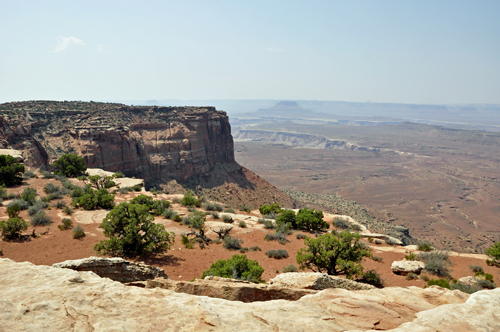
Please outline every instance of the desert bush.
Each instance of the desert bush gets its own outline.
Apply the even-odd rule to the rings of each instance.
[[[297,233],[296,235],[296,239],[305,239],[306,237],[306,235],[302,233]]]
[[[430,252],[424,252],[419,254],[416,258],[422,261],[426,264],[425,270],[430,273],[436,275],[440,277],[450,277],[450,270],[447,268],[452,264],[449,260],[448,253],[444,251],[432,251]]]
[[[15,199],[6,205],[7,209],[12,206],[17,205],[21,210],[25,210],[29,208],[30,205],[29,202],[26,201],[21,199]]]
[[[279,214],[275,213],[269,213],[262,216],[266,219],[272,219],[274,220],[278,218]]]
[[[185,206],[193,206],[200,207],[202,203],[202,201],[201,200],[196,198],[193,193],[192,191],[187,191],[182,199],[182,205]]]
[[[459,283],[452,283],[454,284],[450,284],[451,291],[452,290],[459,290],[465,293],[472,294],[480,290],[482,290],[482,288],[477,285],[471,285]]]
[[[223,210],[223,209],[222,205],[215,203],[214,202],[214,207],[215,211],[220,212],[224,211]]]
[[[263,215],[267,215],[273,213],[277,215],[281,212],[281,209],[278,203],[273,203],[275,204],[267,205],[268,204],[260,206],[259,208],[259,212]],[[274,217],[273,219],[275,219]]]
[[[128,186],[124,187],[120,187],[118,190],[119,193],[122,194],[128,194],[130,192],[134,191],[134,189],[132,187]]]
[[[86,236],[85,232],[82,226],[78,225],[75,228],[74,226],[72,233],[73,239],[80,239]]]
[[[139,192],[142,191],[142,185],[138,184],[134,185],[132,188],[135,192]]]
[[[434,285],[439,286],[443,288],[451,289],[451,286],[448,279],[445,279],[441,278],[437,280],[433,279],[431,279],[427,281],[427,286],[432,286]]]
[[[23,179],[23,174],[25,170],[23,165],[17,162],[15,158],[9,155],[0,155],[0,184],[8,187],[14,185],[21,184]]]
[[[342,218],[338,217],[335,217],[333,221],[334,226],[339,229],[349,229],[349,222],[346,220]]]
[[[256,283],[262,282],[261,276],[265,270],[260,266],[256,260],[250,260],[244,255],[233,255],[231,259],[225,260],[220,260],[212,264],[209,270],[204,271],[202,275],[202,280],[207,276],[217,276],[242,280],[244,280]]]
[[[361,236],[357,233],[352,233],[346,230],[336,234],[327,233],[315,239],[310,237],[305,238],[304,243],[308,248],[301,248],[297,253],[297,262],[302,269],[308,268],[316,272],[326,273],[330,275],[346,274],[348,278],[358,275],[362,275],[363,267],[360,263],[364,257],[372,257],[371,251],[364,243],[360,242]]]
[[[247,228],[247,223],[246,225],[245,221],[240,221],[239,223],[239,227],[243,228]]]
[[[241,245],[243,241],[240,239],[239,238],[225,237],[223,241],[223,248],[230,250],[239,250],[241,249]]]
[[[275,229],[276,227],[276,226],[275,222],[274,222],[270,220],[264,219],[263,224],[264,229]]]
[[[118,171],[116,172],[111,176],[114,178],[124,178],[125,176],[122,172]]]
[[[279,249],[277,250],[271,249],[266,252],[266,255],[270,258],[280,259],[284,258],[288,258],[289,256],[287,251],[283,249]]]
[[[247,247],[242,247],[239,251],[241,252],[239,253],[244,253],[249,252],[249,248]]]
[[[356,280],[359,282],[361,282],[369,284],[374,286],[378,288],[383,288],[384,284],[383,280],[380,275],[374,270],[370,270],[362,274],[362,278]]]
[[[167,200],[163,199],[159,200],[155,200],[152,207],[153,213],[156,216],[162,215],[164,212],[165,211],[170,208],[171,204],[171,202]]]
[[[233,223],[234,221],[232,217],[233,216],[231,216],[227,214],[223,214],[222,217],[222,221],[225,223]]]
[[[17,218],[21,210],[21,209],[18,204],[13,204],[15,205],[8,206],[6,210],[6,212],[10,219],[11,218]]]
[[[299,271],[297,267],[295,265],[291,264],[290,264],[283,267],[282,272],[284,273],[297,272]]]
[[[202,204],[202,208],[207,211],[215,211],[215,204],[211,202],[206,202]]]
[[[66,190],[65,194],[77,187],[77,186],[72,183],[69,179],[65,178],[61,178],[59,179],[63,187],[63,189],[67,189]]]
[[[488,280],[479,279],[476,285],[481,288],[494,289],[496,288],[496,286],[492,281]]]
[[[23,175],[23,179],[26,180],[31,178],[35,178],[36,176],[36,174],[34,172],[30,171],[25,171]]]
[[[373,260],[377,262],[382,262],[383,260],[383,258],[379,256],[373,256],[372,259]]]
[[[171,219],[176,218],[174,217],[178,215],[177,212],[171,209],[167,209],[163,212],[162,216],[166,218],[167,219]]]
[[[153,209],[154,203],[153,197],[142,194],[141,194],[131,200],[130,203],[131,204],[139,204],[148,206],[149,210]]]
[[[54,167],[56,175],[63,175],[69,177],[76,177],[82,174],[86,171],[87,167],[82,157],[75,154],[65,154],[58,159],[52,166]]]
[[[409,261],[413,261],[417,258],[416,257],[415,253],[411,252],[408,252],[408,255],[405,255],[405,259]]]
[[[496,242],[490,247],[486,250],[486,254],[492,257],[493,257],[493,259],[490,264],[493,266],[500,267],[500,241]]]
[[[31,205],[35,202],[37,194],[36,189],[28,187],[24,189],[21,195],[21,199],[29,203],[29,205]]]
[[[219,212],[212,212],[211,214],[214,219],[219,219],[220,217],[218,213]]]
[[[395,239],[394,239],[391,237],[386,237],[388,238],[384,238],[386,239],[384,240],[386,244],[394,246],[394,245],[398,245],[400,243]]]
[[[234,215],[235,211],[233,208],[227,208],[222,212],[229,213],[233,213]]]
[[[43,178],[45,179],[49,179],[54,178],[54,174],[52,172],[46,171],[42,171],[40,172]]]
[[[484,273],[484,271],[483,267],[476,265],[471,265],[470,267],[469,265],[469,269],[473,272],[476,273],[481,272],[479,273]]]
[[[48,207],[48,205],[46,202],[39,200],[37,200],[32,206],[28,208],[28,214],[31,216],[44,209]]]
[[[287,239],[287,235],[291,234],[290,229],[289,231],[290,225],[288,224],[281,224],[283,225],[279,226],[273,234],[266,234],[264,240],[269,241],[277,241],[281,244],[285,244],[289,242],[291,242]]]
[[[405,278],[407,280],[411,280],[418,279],[418,275],[414,273],[408,273]]]
[[[249,207],[245,204],[244,205],[240,207],[240,210],[248,213],[251,212],[251,208]]]
[[[374,243],[377,245],[383,244],[383,241],[379,239],[374,239]]]
[[[7,191],[4,185],[2,184],[0,184],[0,198],[4,199],[8,197]]]
[[[62,208],[66,207],[66,205],[64,201],[60,200],[56,202],[55,207],[59,209],[64,209]]]
[[[426,282],[429,281],[429,277],[426,275],[420,275],[420,279],[421,279]]]
[[[76,198],[84,196],[87,192],[86,193],[86,188],[81,187],[77,186],[71,191],[70,195],[72,198]],[[91,188],[89,187],[88,187],[89,189]]]
[[[313,209],[304,208],[299,210],[296,216],[296,223],[298,229],[302,229],[310,231],[319,231],[323,230],[328,229],[330,225],[326,222],[323,221],[323,211],[316,211]]]
[[[184,248],[190,249],[194,249],[194,239],[190,239],[186,234],[181,234],[181,243],[186,247]]]
[[[49,182],[44,186],[43,191],[47,194],[55,192],[58,192],[62,189],[58,186],[54,185],[54,184]]]
[[[114,195],[109,193],[105,188],[100,189],[96,191],[91,188],[90,187],[86,194],[80,197],[75,197],[72,203],[77,207],[80,207],[86,210],[94,210],[99,208],[106,209],[113,208],[115,204],[114,203]]]
[[[361,226],[357,224],[354,223],[350,224],[351,231],[352,230],[357,232],[361,232],[362,230]]]
[[[42,210],[37,212],[31,216],[30,221],[32,226],[45,226],[49,225],[52,221],[51,217],[50,217]]]
[[[65,219],[62,219],[62,224],[60,225],[58,225],[58,227],[61,231],[71,229],[73,226],[73,224],[71,220],[67,218],[63,218]]]
[[[181,215],[175,214],[174,219],[172,219],[176,222],[181,222],[182,220],[183,219],[179,216]]]
[[[141,256],[147,253],[162,253],[169,249],[175,240],[175,235],[166,231],[163,225],[154,223],[154,217],[148,213],[149,209],[146,205],[132,204],[124,202],[113,208],[102,222],[101,226],[104,230],[104,235],[110,240],[104,240],[94,246],[94,250],[100,254],[115,255],[119,256],[132,257]]]
[[[28,224],[25,220],[16,217],[12,217],[7,220],[0,220],[0,228],[3,238],[10,240],[20,238],[23,231],[27,230]]]
[[[420,241],[418,244],[418,250],[420,251],[429,252],[433,250],[433,247],[431,243],[427,241]]]
[[[72,208],[70,206],[66,206],[63,210],[63,211],[66,215],[70,215],[74,212]]]
[[[262,249],[258,246],[253,246],[249,248],[250,253],[251,252],[262,251]]]
[[[296,219],[296,215],[294,211],[292,210],[284,210],[275,218],[276,220],[276,224],[279,226],[285,224],[289,224],[291,228],[297,228]]]

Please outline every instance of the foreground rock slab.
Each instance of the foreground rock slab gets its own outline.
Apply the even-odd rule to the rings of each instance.
[[[304,296],[317,293],[318,292],[313,290],[299,289],[271,286],[266,284],[256,284],[244,281],[233,279],[217,277],[207,277],[204,279],[198,279],[192,282],[182,281],[175,281],[168,279],[162,279],[148,280],[146,288],[160,288],[172,290],[179,293],[184,293],[194,295],[225,299],[225,300],[247,302],[266,301],[282,299],[292,301],[296,301]]]
[[[109,278],[115,281],[126,283],[137,281],[143,281],[158,278],[168,278],[163,269],[156,267],[147,265],[143,263],[137,263],[128,261],[117,257],[113,258],[99,257],[92,256],[87,258],[75,260],[69,260],[51,265],[56,268],[64,268],[79,271],[91,271],[103,278]]]
[[[499,331],[500,327],[497,310],[500,305],[500,289],[489,291],[481,291],[469,296],[459,291],[452,291],[433,286],[426,289],[393,287],[363,291],[350,291],[342,289],[329,289],[303,297],[297,301],[278,300],[248,303],[184,294],[158,288],[152,289],[125,286],[121,283],[99,277],[94,273],[34,265],[28,262],[18,263],[8,259],[0,259],[0,326],[3,331],[221,331],[341,331],[397,329],[394,331]]]
[[[375,287],[371,285],[354,281],[340,277],[332,276],[323,273],[301,272],[295,272],[291,273],[283,273],[278,275],[267,283],[275,286],[307,289],[322,290],[332,288],[338,288],[350,290],[366,290],[375,289]]]

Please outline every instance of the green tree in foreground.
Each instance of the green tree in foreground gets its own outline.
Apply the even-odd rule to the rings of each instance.
[[[8,220],[4,220],[0,221],[0,229],[2,233],[2,236],[6,239],[15,239],[20,237],[22,232],[28,229],[28,223],[24,220],[20,218],[15,217],[13,218],[9,218]]]
[[[323,211],[316,211],[313,209],[304,208],[299,210],[296,216],[296,222],[297,228],[310,231],[316,231],[325,230],[329,228],[329,224],[323,220]]]
[[[495,261],[500,261],[500,241],[499,241],[495,243],[490,247],[486,250],[486,254],[493,257]]]
[[[364,257],[372,257],[370,249],[364,243],[360,242],[361,236],[357,233],[352,233],[348,231],[344,231],[336,234],[328,233],[323,235],[315,239],[307,236],[304,241],[307,248],[301,248],[297,253],[296,259],[301,268],[308,268],[316,272],[326,273],[332,275],[344,274],[349,278],[362,275],[363,271],[363,267],[360,263]]]
[[[23,165],[17,162],[15,158],[9,155],[0,155],[0,185],[11,186],[22,183],[23,178],[22,177],[25,170]]]
[[[262,281],[261,277],[265,269],[261,267],[256,260],[249,260],[246,255],[234,255],[229,260],[219,260],[211,265],[210,269],[203,272],[202,279],[208,276],[218,276],[228,278],[238,279],[258,283]]]
[[[87,167],[82,157],[80,157],[76,154],[65,154],[59,158],[53,165],[56,174],[63,175],[69,177],[76,177],[83,174],[87,169]]]
[[[86,192],[83,196],[74,198],[72,204],[77,207],[80,207],[86,210],[94,210],[100,208],[105,209],[109,209],[114,207],[114,201],[115,195],[111,194],[104,188],[99,189],[97,191],[91,188],[87,188]]]
[[[136,204],[132,204],[124,202],[120,204],[108,213],[101,226],[104,230],[104,235],[110,238],[109,240],[104,240],[94,246],[94,250],[100,254],[104,254],[128,257],[132,257],[141,256],[148,253],[161,253],[167,251],[175,241],[175,234],[167,232],[163,225],[153,223],[154,217],[148,213],[149,207],[145,205]]]

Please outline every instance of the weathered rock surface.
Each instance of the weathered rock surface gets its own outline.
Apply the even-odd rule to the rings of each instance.
[[[394,261],[391,265],[391,270],[396,274],[406,275],[409,273],[421,274],[420,273],[424,268],[425,270],[425,263],[424,263],[420,261],[411,261],[403,260],[401,261]]]
[[[497,310],[500,305],[500,289],[489,291],[481,291],[469,296],[459,291],[452,291],[433,286],[426,289],[411,287],[406,288],[394,287],[364,291],[350,291],[342,289],[328,289],[313,295],[307,295],[296,301],[279,300],[248,303],[184,294],[158,288],[148,289],[127,286],[98,276],[91,272],[81,272],[44,266],[37,266],[27,262],[17,263],[8,259],[0,259],[0,326],[3,331],[67,331],[235,331],[340,331],[397,329],[394,331],[499,331],[500,327]]]
[[[233,301],[249,302],[262,301],[266,301],[282,299],[291,301],[295,301],[306,295],[314,294],[318,291],[310,290],[286,288],[263,284],[256,284],[240,280],[216,277],[207,277],[204,279],[198,279],[192,282],[180,281],[175,281],[168,279],[160,279],[148,280],[146,288],[159,288],[168,289],[180,293],[217,298]]]
[[[307,289],[322,290],[332,288],[339,288],[349,290],[366,290],[375,289],[375,287],[371,285],[354,281],[340,277],[332,276],[323,273],[303,272],[295,272],[291,273],[281,273],[267,283],[275,286]]]
[[[124,283],[148,280],[158,278],[168,278],[163,269],[156,267],[147,265],[143,263],[137,263],[128,261],[117,257],[111,258],[91,256],[87,258],[75,260],[69,260],[51,265],[56,268],[64,268],[79,271],[91,271],[101,277]]]

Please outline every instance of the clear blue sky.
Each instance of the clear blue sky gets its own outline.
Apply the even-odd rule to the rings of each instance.
[[[500,1],[420,0],[410,1],[358,0],[332,1],[241,1],[237,0],[219,1],[46,1],[0,0],[0,102],[39,99],[72,100],[211,99],[302,99],[418,103],[500,103]]]

